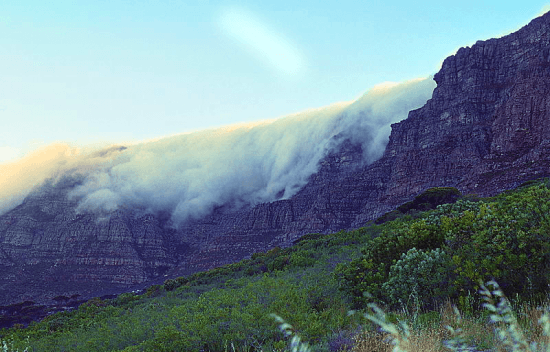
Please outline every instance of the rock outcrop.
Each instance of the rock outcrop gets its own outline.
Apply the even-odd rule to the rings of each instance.
[[[535,19],[528,25],[516,32],[501,38],[478,42],[471,47],[463,48],[445,60],[440,71],[434,76],[437,86],[431,99],[421,108],[410,112],[407,119],[392,126],[390,139],[382,158],[370,165],[363,165],[362,149],[348,140],[321,162],[320,169],[298,193],[289,199],[237,210],[219,208],[203,219],[187,223],[175,231],[163,216],[138,215],[129,209],[118,210],[104,219],[76,212],[76,203],[68,200],[67,195],[75,180],[46,185],[32,194],[18,207],[0,217],[0,305],[28,300],[45,301],[57,296],[80,294],[84,297],[111,290],[122,289],[154,279],[185,274],[233,262],[275,246],[287,246],[303,234],[314,232],[326,233],[359,227],[432,187],[456,187],[462,192],[488,196],[512,188],[527,180],[550,175],[550,13]]]
[[[120,210],[110,214],[110,219],[98,219],[90,214],[77,214],[75,210],[77,203],[67,200],[67,193],[73,185],[61,182],[55,185],[47,184],[32,194],[19,206],[0,218],[0,304],[44,298],[52,298],[60,295],[69,296],[76,294],[86,295],[100,292],[106,289],[122,287],[140,283],[163,274],[180,261],[178,253],[185,252],[185,243],[175,240],[174,231],[164,227],[160,219],[150,214],[137,219],[126,212]]]
[[[410,112],[408,119],[394,126],[384,158],[394,158],[392,174],[385,193],[398,201],[431,185],[453,185],[463,191],[489,195],[512,187],[526,179],[548,174],[550,123],[550,68],[549,53],[550,47],[549,14],[534,20],[527,26],[517,32],[501,38],[478,42],[470,48],[462,48],[454,55],[445,60],[440,71],[433,77],[437,84],[432,97],[423,108]]]

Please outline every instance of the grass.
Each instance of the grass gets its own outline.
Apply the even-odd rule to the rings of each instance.
[[[270,315],[278,324],[279,328],[288,343],[265,349],[260,343],[226,341],[219,351],[274,351],[311,352],[320,350],[366,352],[398,352],[480,351],[503,352],[514,351],[531,352],[550,351],[550,316],[539,305],[532,303],[511,303],[494,282],[489,282],[479,290],[484,302],[482,313],[467,308],[463,316],[457,309],[449,300],[435,310],[422,312],[412,309],[397,311],[386,313],[376,305],[370,305],[359,330],[349,332],[346,336],[351,338],[351,343],[330,346],[308,345],[301,337],[302,330],[296,329],[277,315]],[[11,341],[0,341],[0,352],[14,352],[37,351],[27,345],[15,347]],[[293,318],[290,310],[284,314]],[[204,351],[214,351],[218,349],[207,349]],[[349,314],[360,315],[351,311]],[[545,307],[550,305],[547,300]]]
[[[379,329],[366,329],[355,336],[352,351],[357,352],[429,352],[452,351],[537,352],[550,351],[550,315],[547,309],[544,313],[540,307],[535,307],[524,304],[518,312],[514,313],[510,302],[504,295],[496,282],[491,281],[481,287],[480,293],[483,297],[486,314],[479,317],[463,318],[456,307],[447,302],[439,310],[439,319],[418,319],[424,315],[412,315],[406,312],[395,322],[396,315],[387,314],[375,304],[369,305],[370,311],[364,315],[366,319],[374,323]],[[307,352],[312,350],[292,331],[292,327],[279,317],[274,316],[280,324],[280,329],[288,336],[292,338],[289,348],[292,352]]]
[[[25,350],[20,350],[15,348],[12,341],[0,340],[0,352],[28,352],[28,348],[23,349]]]
[[[539,303],[548,296],[546,281],[542,281],[538,291],[528,286],[522,291],[510,291],[510,279],[541,273],[536,278],[545,279],[550,250],[545,245],[550,225],[550,190],[539,188],[519,190],[501,197],[503,201],[489,200],[493,211],[490,219],[476,218],[470,221],[464,213],[473,214],[480,206],[456,210],[456,214],[441,209],[385,222],[379,225],[371,224],[360,229],[326,235],[316,234],[305,235],[290,248],[275,248],[265,253],[255,253],[250,259],[186,277],[169,279],[162,285],[152,286],[144,294],[125,293],[112,300],[92,299],[74,310],[54,314],[25,328],[21,326],[0,330],[0,352],[63,351],[245,351],[249,352],[316,351],[374,351],[466,351],[468,346],[479,351],[550,351],[548,344],[549,319],[539,307],[550,305]],[[382,248],[377,258],[387,259],[387,253],[408,251],[427,227],[439,234],[443,229],[442,217],[456,222],[457,229],[449,228],[458,233],[465,229],[472,232],[472,242],[483,244],[495,236],[480,236],[488,231],[507,234],[523,233],[523,237],[514,240],[542,258],[528,270],[530,262],[520,262],[516,253],[508,253],[518,266],[511,268],[506,261],[501,266],[516,276],[496,276],[512,299],[510,303],[495,285],[481,290],[483,300],[474,294],[479,286],[464,286],[460,291],[469,295],[446,296],[454,301],[434,300],[426,306],[428,296],[403,288],[406,297],[394,303],[383,300],[369,300],[360,305],[355,304],[355,292],[345,289],[351,281],[342,281],[342,273],[356,273],[352,271],[337,271],[363,261],[365,249]],[[499,256],[491,252],[487,263],[472,262],[472,266],[480,272]],[[386,314],[376,306],[365,309],[367,302],[382,303]],[[476,253],[473,247],[471,252],[459,253],[468,261]],[[412,242],[409,246],[397,246],[399,238]],[[543,240],[536,242],[524,238],[526,233]],[[373,281],[381,291],[383,297],[386,293],[381,282]],[[360,294],[370,290],[358,286],[356,291]],[[363,310],[349,316],[348,311],[355,308]],[[500,228],[506,225],[517,225],[517,229]],[[487,270],[483,278],[496,277]],[[284,319],[270,317],[268,313],[276,313]],[[431,227],[415,225],[430,221]],[[463,264],[465,260],[457,260],[456,268]],[[459,307],[461,314],[452,306],[454,302]],[[418,277],[413,273],[403,277]]]

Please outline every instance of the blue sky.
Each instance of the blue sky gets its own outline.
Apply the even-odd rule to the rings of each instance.
[[[357,98],[374,85],[386,81],[402,81],[430,75],[439,70],[442,60],[460,47],[515,31],[548,8],[544,1],[503,2],[499,1],[422,2],[406,1],[194,1],[3,1],[0,10],[0,162],[18,158],[34,149],[56,142],[84,145],[103,143],[132,142],[216,126],[274,118],[308,109]]]

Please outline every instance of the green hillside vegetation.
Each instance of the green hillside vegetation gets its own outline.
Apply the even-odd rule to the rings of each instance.
[[[409,203],[360,229],[326,235],[312,234],[302,237],[293,247],[254,254],[250,259],[186,277],[167,280],[163,285],[152,286],[142,295],[125,293],[112,300],[92,299],[74,310],[54,314],[25,328],[18,326],[0,331],[0,351],[204,351],[284,351],[289,349],[289,335],[300,336],[315,351],[392,351],[385,338],[394,334],[363,318],[367,312],[373,321],[383,326],[401,326],[408,321],[411,336],[424,336],[420,339],[427,342],[429,334],[437,335],[437,341],[459,336],[454,340],[486,349],[496,349],[500,341],[486,328],[490,313],[482,305],[491,294],[502,292],[511,299],[511,305],[524,313],[517,322],[528,338],[537,339],[544,335],[536,320],[541,316],[539,307],[548,301],[550,253],[550,183],[547,179],[526,184],[492,198],[462,197],[455,189],[443,188],[430,190]],[[500,284],[500,290],[490,291],[481,284],[493,279]],[[464,336],[443,327],[452,324],[463,331],[471,330],[472,334]],[[462,319],[453,313],[453,304],[462,312]],[[388,312],[384,319],[376,306]],[[407,336],[402,329],[395,336]],[[295,351],[301,345],[294,339]],[[417,350],[430,351],[425,345]],[[270,314],[275,314],[285,320],[276,319]],[[348,314],[353,309],[359,314]]]

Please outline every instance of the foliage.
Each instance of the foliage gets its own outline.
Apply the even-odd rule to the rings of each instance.
[[[443,204],[454,203],[460,198],[461,194],[455,187],[437,187],[435,188],[430,188],[414,198],[412,201],[405,203],[397,208],[397,209],[387,213],[375,220],[374,223],[381,224],[401,218],[406,214],[413,215],[426,210],[434,209],[438,206]]]
[[[301,337],[294,331],[292,326],[284,321],[285,320],[275,314],[270,314],[279,324],[280,322],[279,328],[283,334],[287,337],[291,337],[289,349],[292,352],[310,352],[311,350],[308,344],[301,341]]]
[[[452,268],[451,259],[449,255],[439,248],[431,250],[419,250],[413,248],[402,254],[401,259],[391,266],[388,280],[382,286],[383,291],[387,293],[389,304],[406,306],[410,303],[418,304],[423,309],[429,307],[433,307],[433,301],[440,302],[457,290],[452,285]]]
[[[385,224],[381,235],[369,241],[362,252],[363,256],[348,263],[341,263],[336,271],[342,289],[353,296],[356,307],[363,307],[370,301],[362,294],[367,291],[376,301],[395,304],[398,300],[405,301],[407,291],[427,284],[422,296],[424,304],[430,301],[437,303],[449,297],[464,301],[467,293],[475,291],[479,288],[478,282],[495,279],[502,283],[503,290],[509,295],[518,295],[526,299],[541,298],[550,283],[549,269],[550,262],[550,192],[545,182],[526,185],[514,192],[508,192],[494,198],[476,202],[464,199],[452,204],[439,205],[436,210],[426,213],[419,219],[409,220],[401,219]],[[427,260],[427,255],[437,249],[446,254],[435,263],[432,258],[422,267],[405,266],[407,260],[418,265],[420,256]],[[413,257],[404,260],[403,256],[414,247],[417,251]],[[423,281],[428,273],[438,275],[430,281]]]
[[[349,263],[343,263],[338,266],[335,273],[339,280],[343,290],[352,294],[355,300],[356,307],[364,306],[370,299],[363,296],[363,292],[368,292],[373,299],[383,302],[387,300],[387,295],[382,285],[389,280],[390,268],[400,259],[402,254],[413,248],[421,250],[429,250],[441,247],[444,243],[444,239],[437,225],[429,223],[424,218],[411,223],[406,221],[398,220],[386,225],[381,235],[369,241],[362,251],[363,256]]]
[[[20,351],[25,352],[29,352],[28,348],[27,346],[24,350],[20,350],[15,347],[13,341],[7,340],[1,340],[0,338],[0,351],[3,352],[18,352]]]
[[[324,238],[321,243],[306,241],[293,249],[275,251],[256,255],[253,259],[205,274],[190,276],[180,287],[177,279],[167,282],[162,286],[152,286],[142,295],[126,293],[111,301],[92,299],[74,311],[54,315],[20,332],[11,329],[8,335],[19,343],[23,341],[23,333],[30,336],[30,348],[37,351],[69,350],[74,351],[110,351],[114,350],[135,351],[173,351],[228,350],[234,346],[238,350],[252,351],[256,350],[275,351],[285,346],[284,337],[274,329],[274,322],[268,317],[268,312],[277,312],[292,317],[290,321],[300,335],[316,344],[326,344],[333,331],[358,324],[345,314],[349,307],[337,288],[337,284],[322,258],[336,260],[340,257],[347,258],[356,247],[341,246],[342,241],[357,240],[364,232],[356,231],[351,235],[347,234],[341,238]],[[246,275],[246,265],[257,265],[259,261],[266,264],[288,261],[282,270],[273,271],[251,276]],[[306,266],[298,261],[306,257],[319,259],[314,263],[310,262]],[[178,287],[166,290],[167,284],[172,282]]]
[[[172,291],[179,287],[180,287],[185,284],[189,281],[187,278],[183,277],[177,277],[179,278],[171,279],[167,279],[164,283],[162,288],[166,291]]]
[[[550,350],[550,345],[547,340],[550,336],[550,312],[545,312],[538,321],[542,328],[542,332],[546,339],[541,342],[529,342],[522,330],[515,315],[512,310],[510,303],[506,298],[495,281],[491,281],[486,284],[493,289],[488,289],[485,285],[481,285],[481,294],[485,302],[484,306],[490,313],[490,322],[494,324],[495,334],[504,350],[512,352],[529,352],[546,351]],[[368,304],[373,313],[364,314],[366,318],[379,326],[381,330],[388,334],[389,339],[394,346],[393,352],[405,352],[409,351],[411,346],[409,343],[410,331],[406,322],[401,322],[399,326],[387,319],[387,315],[375,304]],[[460,328],[454,328],[451,326],[446,326],[450,333],[450,339],[444,342],[445,347],[451,351],[470,351],[476,349],[468,344],[464,331]],[[461,318],[457,309],[455,308],[458,323],[460,324]],[[495,302],[495,296],[498,300],[498,303]]]
[[[544,185],[535,185],[518,192],[502,196],[494,202],[487,202],[481,205],[478,212],[465,211],[459,216],[442,218],[441,230],[445,233],[446,245],[450,248],[458,277],[457,284],[466,287],[477,288],[477,282],[494,278],[502,283],[503,290],[509,295],[519,294],[527,297],[543,293],[550,283],[548,275],[550,262],[550,215],[548,211],[550,206],[550,190]]]
[[[398,207],[397,210],[403,213],[411,212],[409,211],[413,210],[421,211],[433,209],[439,205],[456,202],[460,198],[461,194],[456,188],[452,187],[438,187],[434,188],[431,188],[422,193],[414,198],[411,202],[408,202]]]
[[[479,286],[479,280],[495,279],[502,283],[502,290],[509,296],[534,301],[542,299],[549,285],[550,245],[550,191],[545,183],[536,182],[492,198],[475,201],[465,198],[421,213],[422,204],[433,204],[428,200],[437,198],[420,198],[412,209],[415,216],[402,214],[398,219],[380,225],[372,224],[360,229],[325,235],[317,234],[306,235],[289,248],[275,248],[264,253],[256,253],[249,259],[185,277],[170,278],[161,285],[150,286],[142,295],[125,293],[112,300],[92,299],[74,310],[51,315],[27,328],[0,329],[0,340],[7,343],[9,350],[48,351],[172,351],[176,350],[195,351],[282,351],[288,344],[268,313],[275,313],[284,317],[292,327],[292,334],[310,342],[310,349],[324,351],[348,348],[362,322],[357,315],[347,316],[351,308],[365,308],[373,301],[406,307],[412,304],[419,308],[431,308],[449,297],[468,313],[476,312],[482,302],[474,294]],[[433,313],[418,313],[416,322],[435,320]],[[399,313],[385,315],[387,321],[399,322]],[[459,342],[460,329],[451,331]],[[404,337],[403,327],[396,331]]]

